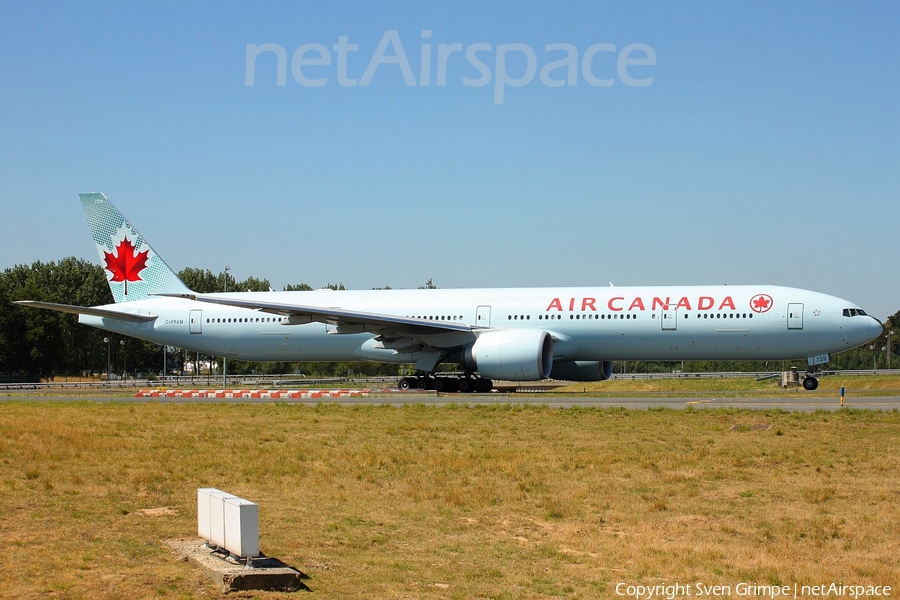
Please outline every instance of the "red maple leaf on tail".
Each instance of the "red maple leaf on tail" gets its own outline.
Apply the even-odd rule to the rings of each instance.
[[[146,266],[149,251],[144,251],[136,254],[136,247],[126,237],[115,247],[116,255],[104,251],[105,256],[106,268],[112,275],[111,281],[125,283],[125,293],[127,296],[127,281],[142,281],[140,273]]]

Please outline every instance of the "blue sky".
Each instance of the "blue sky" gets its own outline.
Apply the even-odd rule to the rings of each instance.
[[[417,287],[430,277],[439,287],[768,283],[809,288],[851,299],[882,319],[900,309],[900,282],[895,265],[900,173],[900,71],[898,67],[900,3],[841,3],[528,3],[436,2],[352,3],[6,3],[0,4],[0,183],[5,211],[0,224],[0,268],[75,255],[98,262],[77,197],[78,192],[103,191],[174,268],[199,267],[218,272],[228,263],[234,276],[268,278],[276,289],[290,283],[344,283],[348,288]],[[540,70],[567,53],[545,51],[547,44],[568,44],[578,49],[575,86],[551,87],[541,82]],[[298,65],[305,77],[327,80],[319,87],[302,86],[292,75],[291,58],[303,44],[320,44],[330,53],[331,65]],[[276,54],[263,52],[256,61],[254,85],[245,85],[247,45],[279,44],[287,54],[286,85],[276,86]],[[535,54],[535,76],[523,87],[503,86],[503,103],[495,103],[498,47],[504,45],[508,78],[525,78],[527,65],[523,44]],[[628,86],[616,67],[621,52],[632,43],[651,48],[656,64],[626,66],[626,75],[652,84]],[[347,78],[361,80],[373,56],[377,66],[368,86],[339,85],[336,44],[343,35],[359,49],[347,54]],[[379,43],[395,30],[417,85],[407,86],[392,43],[377,61]],[[582,68],[583,54],[595,44],[612,44],[616,51],[597,51],[589,74],[614,83],[604,88],[589,84]],[[491,72],[487,86],[464,85],[481,75],[464,51],[475,43],[491,46],[476,55]],[[463,50],[447,57],[446,85],[436,86],[438,44],[460,44]],[[430,44],[429,86],[420,85],[422,44]],[[550,77],[564,81],[569,71],[559,67]],[[647,58],[642,50],[623,58]]]

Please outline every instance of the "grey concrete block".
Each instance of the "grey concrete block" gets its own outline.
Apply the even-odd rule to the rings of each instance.
[[[208,548],[200,538],[189,540],[170,540],[165,543],[178,555],[202,569],[213,581],[220,585],[223,593],[250,590],[283,591],[310,591],[303,581],[307,576],[276,559],[264,556],[254,559],[250,567],[224,555]]]

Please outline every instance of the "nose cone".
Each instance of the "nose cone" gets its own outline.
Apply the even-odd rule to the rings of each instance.
[[[867,321],[869,321],[866,325],[866,329],[867,337],[864,343],[868,342],[883,335],[884,333],[884,328],[881,322],[876,318],[869,316]]]
[[[847,318],[847,317],[840,318],[841,323],[839,329],[841,333],[841,340],[850,348],[856,347],[868,343],[877,338],[883,336],[884,332],[883,326],[876,318],[866,315],[858,315]]]

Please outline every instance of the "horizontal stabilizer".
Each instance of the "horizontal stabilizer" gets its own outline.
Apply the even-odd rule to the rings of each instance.
[[[35,307],[59,312],[88,315],[131,322],[148,322],[156,319],[158,315],[142,315],[101,308],[91,307],[85,307],[37,301],[24,300],[13,302],[16,304]]]

